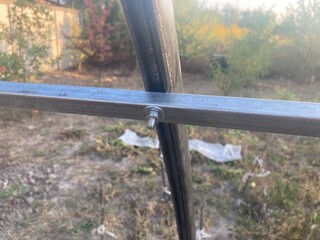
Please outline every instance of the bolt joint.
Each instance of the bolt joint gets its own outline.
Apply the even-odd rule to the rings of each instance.
[[[147,128],[150,130],[151,130],[155,129],[156,125],[159,121],[163,120],[164,116],[164,113],[162,109],[158,107],[154,106],[149,106],[145,108],[146,115],[146,119],[148,120]]]

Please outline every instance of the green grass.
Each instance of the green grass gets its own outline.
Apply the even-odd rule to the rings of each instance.
[[[1,190],[0,191],[0,198],[11,198],[20,197],[24,195],[24,194],[28,192],[28,188],[26,186],[12,185],[8,185],[7,187]]]

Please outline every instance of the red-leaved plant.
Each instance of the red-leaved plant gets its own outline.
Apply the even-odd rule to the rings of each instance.
[[[119,12],[115,11],[118,3],[113,0],[106,1],[102,0],[95,1],[93,0],[85,0],[85,9],[83,13],[84,19],[84,25],[80,36],[77,37],[73,36],[68,38],[72,44],[69,47],[79,52],[83,55],[86,62],[99,68],[99,81],[101,81],[101,71],[103,67],[113,63],[120,62],[131,56],[131,52],[129,39],[124,21],[119,16]]]

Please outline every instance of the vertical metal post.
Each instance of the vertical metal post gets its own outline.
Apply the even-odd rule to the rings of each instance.
[[[171,0],[121,0],[122,6],[135,50],[137,55],[145,87],[147,91],[156,92],[182,92],[182,87],[181,70],[176,35],[175,24],[172,4]],[[159,123],[157,126],[157,131],[165,163],[172,194],[179,237],[182,240],[195,240],[195,235],[193,202],[191,168],[188,145],[188,139],[187,132],[184,126],[175,124]]]

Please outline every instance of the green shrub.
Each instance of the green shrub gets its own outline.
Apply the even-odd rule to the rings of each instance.
[[[275,24],[275,15],[270,11],[266,11],[262,9],[258,9],[251,12],[247,12],[243,13],[238,24],[240,27],[248,29],[246,33],[242,38],[233,38],[226,51],[228,66],[227,72],[223,70],[216,61],[210,62],[209,65],[208,76],[218,83],[226,95],[229,94],[234,90],[242,86],[246,86],[256,80],[268,73],[269,68],[271,64],[271,58],[270,53],[273,46],[272,39],[272,34]]]
[[[214,14],[212,10],[206,9],[199,1],[191,0],[174,0],[173,3],[175,15],[176,26],[179,49],[180,55],[182,59],[186,59],[200,56],[209,52],[207,51],[213,52],[214,45],[216,41],[216,35],[215,37],[214,27],[217,22],[217,18]]]
[[[43,63],[48,62],[48,58],[50,47],[50,32],[53,27],[53,17],[45,4],[37,4],[31,0],[17,0],[14,4],[8,8],[10,21],[10,25],[0,22],[0,42],[5,43],[5,48],[0,50],[0,75],[6,80],[17,80],[22,79],[26,81],[30,75],[34,75],[38,73]]]
[[[18,78],[22,78],[23,76],[23,66],[19,60],[19,58],[17,54],[13,53],[6,53],[0,52],[0,79],[6,81],[12,81],[16,79],[18,76]]]
[[[308,1],[304,0],[297,0],[297,7],[290,6],[287,10],[280,24],[275,30],[281,41],[278,42],[276,51],[274,53],[274,59],[277,59],[273,67],[275,73],[284,77],[291,77],[298,80],[308,80],[311,82],[317,79],[320,79],[320,26],[320,0],[312,0]]]

